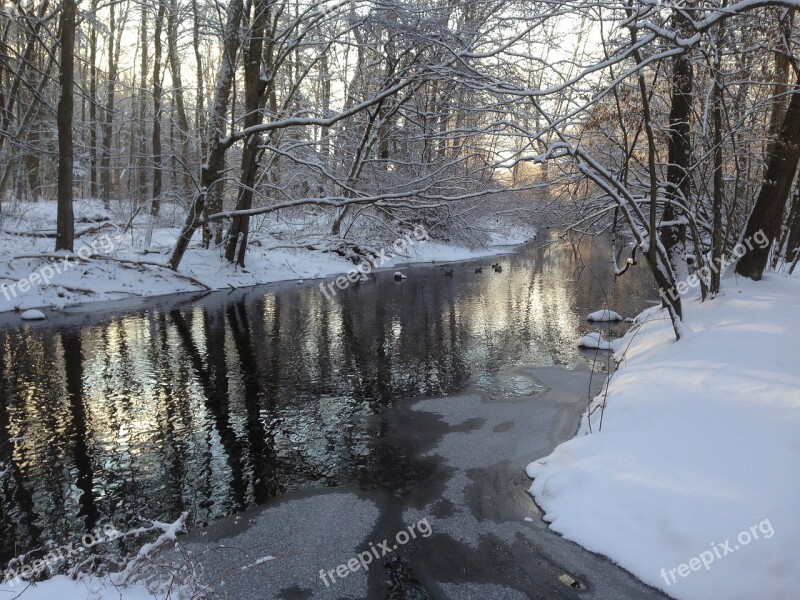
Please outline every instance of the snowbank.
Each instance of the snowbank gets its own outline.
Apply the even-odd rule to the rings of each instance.
[[[14,599],[18,597],[22,600],[151,600],[167,597],[164,595],[155,595],[150,593],[144,585],[133,585],[122,587],[113,585],[109,578],[85,578],[78,580],[74,580],[64,575],[58,575],[44,581],[33,584],[26,583],[12,587],[7,583],[0,583],[0,597]]]
[[[728,279],[726,295],[704,303],[687,301],[683,340],[675,343],[668,318],[657,309],[649,309],[637,320],[645,322],[622,339],[623,363],[609,384],[602,430],[598,432],[599,410],[591,417],[593,433],[588,433],[586,417],[578,436],[558,447],[551,455],[528,465],[528,474],[535,479],[530,489],[552,529],[593,551],[605,554],[646,582],[681,600],[750,600],[760,598],[795,600],[800,592],[800,553],[796,552],[800,531],[800,394],[800,280],[775,276],[758,283],[742,279]]]
[[[220,250],[198,249],[199,231],[184,257],[177,276],[166,266],[183,218],[175,216],[171,221],[154,229],[148,253],[142,251],[148,219],[141,216],[123,233],[122,221],[96,201],[80,200],[75,203],[76,233],[91,232],[76,238],[75,251],[109,256],[106,260],[64,260],[64,253],[55,254],[53,237],[31,237],[52,235],[56,214],[56,202],[44,201],[18,206],[15,217],[6,216],[0,232],[0,312],[44,307],[61,308],[66,306],[97,301],[119,300],[212,289],[228,289],[289,280],[306,280],[340,275],[352,269],[354,264],[335,253],[309,249],[311,236],[322,235],[319,224],[313,221],[290,223],[286,221],[271,223],[258,232],[254,226],[244,270],[233,266],[222,257]],[[516,225],[503,232],[491,234],[491,247],[472,249],[435,241],[414,244],[402,254],[383,262],[379,267],[389,269],[402,264],[467,260],[496,255],[536,237],[533,229]]]

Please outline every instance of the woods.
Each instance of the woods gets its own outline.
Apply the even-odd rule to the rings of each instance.
[[[740,257],[736,272],[760,280],[765,269],[794,270],[800,241],[797,175],[800,136],[794,10],[792,0],[652,3],[561,0],[555,3],[467,0],[455,3],[232,0],[224,6],[200,0],[4,2],[0,11],[0,194],[3,218],[26,202],[58,200],[55,250],[73,251],[75,199],[96,199],[135,228],[144,229],[141,252],[150,252],[154,230],[182,223],[165,264],[178,271],[189,247],[242,269],[268,215],[314,214],[314,234],[342,253],[364,254],[361,246],[420,223],[437,235],[480,243],[479,222],[491,213],[533,213],[540,221],[590,235],[611,233],[651,267],[657,286],[668,291],[695,272],[701,297],[717,294],[724,284],[714,269],[740,240],[762,231],[771,242]],[[681,296],[673,293],[665,297],[680,336]],[[620,277],[625,271],[619,246],[611,261]]]

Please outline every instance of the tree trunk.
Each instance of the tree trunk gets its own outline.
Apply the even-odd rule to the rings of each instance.
[[[93,199],[98,197],[98,188],[97,165],[98,160],[97,145],[97,69],[96,65],[97,55],[97,28],[92,24],[89,38],[90,50],[89,62],[90,74],[89,99],[90,103],[89,112],[89,116],[90,174],[90,195]],[[92,0],[92,12],[96,14],[97,8],[97,0]]]
[[[103,137],[101,157],[102,191],[103,204],[106,209],[110,208],[111,187],[112,183],[111,170],[111,149],[113,128],[114,100],[116,73],[115,26],[115,3],[111,2],[109,6],[110,15],[109,24],[107,99],[103,129]]]
[[[162,190],[163,173],[161,139],[161,103],[162,99],[161,68],[162,49],[161,36],[166,9],[165,0],[160,0],[155,23],[154,36],[153,83],[153,116],[152,139],[153,166],[152,173],[152,191],[151,216],[155,217],[159,215]]]
[[[669,223],[679,218],[684,212],[679,205],[689,203],[690,189],[689,169],[691,156],[690,125],[693,83],[692,68],[689,55],[684,52],[673,59],[671,106],[669,120],[669,128],[667,180],[667,200],[663,213],[663,221]],[[686,225],[668,225],[661,230],[660,240],[678,274],[675,253],[685,254]],[[687,35],[691,25],[686,14],[684,6],[674,12],[674,30],[680,35]]]
[[[790,214],[786,224],[787,228],[787,238],[785,248],[785,261],[789,263],[793,263],[800,252],[800,181],[796,185]]]
[[[77,2],[73,0],[64,0],[62,10],[60,26],[60,95],[57,111],[57,120],[59,155],[58,159],[57,226],[55,250],[73,250],[74,236],[73,193],[73,146],[72,133],[73,111],[75,33],[77,17]]]
[[[205,105],[205,96],[203,80],[203,71],[202,56],[200,46],[200,24],[197,4],[197,0],[192,0],[193,18],[193,36],[192,38],[196,64],[196,129],[199,135],[200,155],[205,157],[207,148],[206,142]]]
[[[785,206],[790,193],[800,157],[800,79],[795,83],[789,105],[784,117],[781,130],[767,159],[767,167],[758,197],[748,220],[743,239],[751,239],[760,231],[769,239],[769,244],[764,248],[754,244],[739,261],[736,268],[737,273],[755,280],[760,280],[767,265],[771,246],[779,233]]]
[[[148,159],[148,146],[146,120],[148,109],[147,89],[150,70],[148,33],[148,8],[142,5],[140,18],[139,39],[140,65],[140,77],[138,110],[139,116],[137,127],[138,148],[136,162],[137,185],[136,183],[137,204],[141,206],[153,198],[147,193],[151,174],[147,167]]]
[[[723,142],[723,95],[724,89],[722,77],[722,50],[721,45],[726,42],[726,30],[724,21],[719,25],[718,34],[714,43],[714,58],[712,98],[713,138],[714,143],[713,164],[714,170],[713,179],[711,263],[715,268],[710,269],[710,290],[713,295],[721,291],[721,271],[720,267],[725,249],[725,237],[723,233],[723,216],[725,192],[723,171],[724,167]],[[723,7],[727,7],[727,0],[723,0]],[[703,266],[697,265],[698,269]]]
[[[218,182],[224,163],[226,148],[221,142],[221,133],[224,129],[240,44],[239,29],[243,12],[243,0],[232,0],[229,4],[224,35],[222,60],[217,80],[213,110],[211,115],[210,136],[206,159],[201,169],[200,189],[189,208],[184,226],[178,238],[169,263],[171,269],[177,270],[190,241],[197,227],[198,218],[203,212],[207,196]]]
[[[181,74],[181,67],[177,44],[178,30],[177,20],[178,14],[177,0],[170,0],[169,12],[167,18],[168,38],[168,55],[173,85],[173,97],[178,119],[178,126],[181,148],[182,174],[182,185],[184,192],[190,189],[191,181],[189,175],[189,124],[185,104]]]
[[[263,123],[263,110],[267,82],[261,76],[263,60],[264,38],[269,15],[268,0],[256,0],[253,4],[253,13],[250,35],[250,41],[244,68],[245,74],[245,104],[244,129]],[[244,140],[241,165],[241,177],[236,210],[246,210],[251,209],[257,168],[257,156],[261,139],[259,135],[251,135]],[[230,227],[225,255],[228,260],[244,266],[249,228],[249,218],[246,214],[233,217]]]

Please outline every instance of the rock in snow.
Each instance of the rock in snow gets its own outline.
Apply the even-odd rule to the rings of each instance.
[[[407,278],[405,275],[398,271],[399,272],[395,272],[393,276],[395,281],[400,281]]]
[[[42,320],[46,319],[46,315],[41,311],[33,309],[25,311],[21,313],[21,319],[26,320]]]
[[[616,312],[605,309],[593,312],[587,316],[587,320],[597,322],[620,321],[624,320],[622,316]]]

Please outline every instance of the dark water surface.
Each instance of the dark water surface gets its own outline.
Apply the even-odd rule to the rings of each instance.
[[[286,283],[206,296],[194,302],[172,299],[133,313],[97,312],[77,318],[8,327],[0,331],[0,459],[7,471],[0,480],[0,556],[2,560],[51,540],[71,540],[106,521],[121,529],[147,519],[171,521],[187,509],[194,523],[205,523],[299,488],[356,484],[366,489],[394,489],[424,476],[424,467],[384,441],[388,425],[382,414],[386,407],[413,397],[449,394],[473,387],[495,394],[531,394],[529,380],[498,373],[514,366],[573,365],[583,357],[575,341],[591,328],[585,314],[605,306],[631,317],[657,297],[644,266],[636,267],[616,282],[610,272],[608,243],[589,239],[574,243],[533,244],[500,259],[502,274],[488,267],[494,260],[455,264],[452,278],[441,265],[407,269],[408,279],[396,284],[388,271],[326,299],[315,281],[300,285]]]

